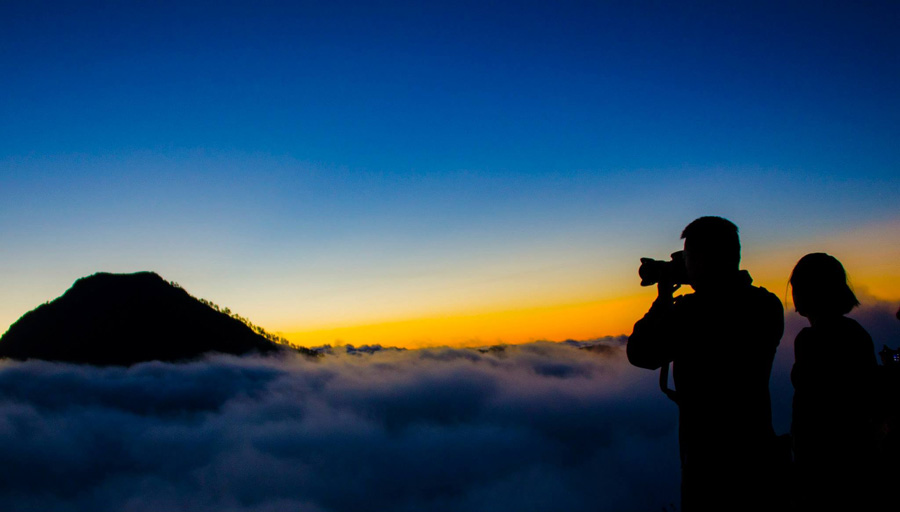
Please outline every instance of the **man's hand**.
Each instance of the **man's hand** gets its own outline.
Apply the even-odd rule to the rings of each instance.
[[[674,292],[678,290],[681,285],[662,281],[657,283],[658,295],[656,302],[662,302],[671,304],[674,296]]]

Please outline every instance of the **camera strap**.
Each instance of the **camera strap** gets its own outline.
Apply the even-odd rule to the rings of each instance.
[[[660,371],[659,384],[660,388],[667,397],[677,404],[678,404],[678,399],[676,391],[668,387],[668,383],[669,367],[670,363],[666,362],[665,364],[661,366]]]

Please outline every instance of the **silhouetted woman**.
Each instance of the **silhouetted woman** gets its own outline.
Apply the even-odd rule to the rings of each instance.
[[[860,304],[848,284],[844,268],[836,258],[822,252],[805,255],[795,266],[790,279],[794,303],[798,313],[808,319],[811,324],[799,333],[795,341],[795,362],[791,375],[794,390],[792,428],[797,476],[796,501],[800,510],[863,510],[876,491],[871,481],[874,460],[873,409],[874,380],[877,365],[871,337],[857,322],[844,316]]]

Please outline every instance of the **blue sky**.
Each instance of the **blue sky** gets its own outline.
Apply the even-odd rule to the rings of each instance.
[[[105,154],[141,150],[203,149],[292,155],[307,161],[387,172],[476,170],[535,173],[561,169],[667,168],[684,165],[789,166],[840,174],[866,172],[879,176],[889,176],[898,153],[890,148],[898,125],[896,6],[889,2],[858,5],[826,1],[815,9],[805,2],[735,4],[642,2],[631,3],[361,2],[235,3],[12,2],[4,4],[3,39],[4,94],[3,153],[9,155],[70,153]]]
[[[778,248],[798,239],[836,239],[869,226],[895,226],[898,220],[900,113],[900,6],[892,2],[303,2],[4,2],[0,7],[0,277],[8,284],[0,302],[0,323],[8,323],[92,271],[153,269],[273,330],[300,331],[312,325],[336,325],[603,299],[628,294],[638,256],[662,257],[678,247],[677,233],[690,220],[704,214],[721,214],[741,225],[747,247]],[[770,273],[787,275],[799,255],[789,254]]]

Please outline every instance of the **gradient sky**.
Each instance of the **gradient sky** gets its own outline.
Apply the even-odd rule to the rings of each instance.
[[[638,257],[665,258],[680,247],[679,230],[699,215],[723,215],[741,226],[745,268],[781,298],[793,264],[808,251],[829,251],[844,262],[860,296],[900,302],[900,2],[487,2],[471,2],[70,2],[6,1],[0,3],[0,320],[3,329],[27,311],[63,293],[75,279],[95,272],[151,270],[302,345],[342,342],[413,346],[595,337],[629,332],[654,295],[638,286]]]

